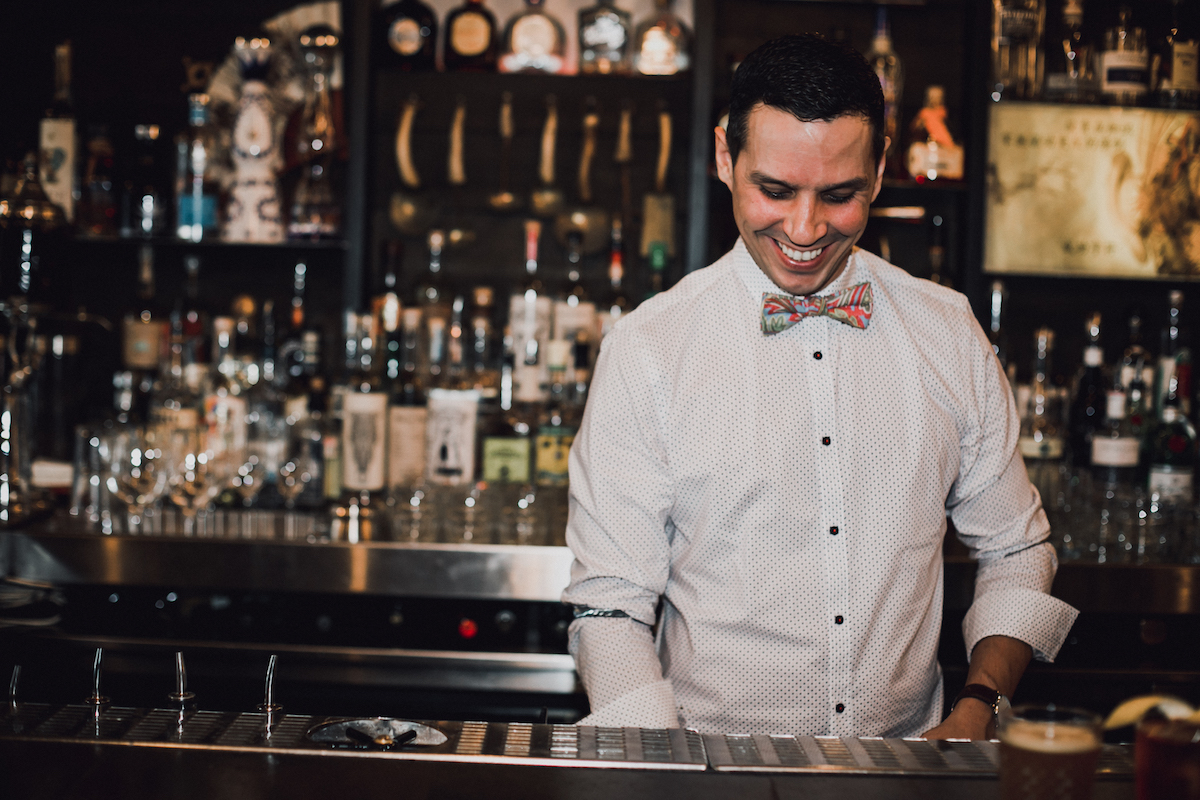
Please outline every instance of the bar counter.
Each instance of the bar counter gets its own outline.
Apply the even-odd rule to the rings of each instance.
[[[396,723],[422,732],[413,744],[382,752],[372,744],[335,743],[344,720],[285,715],[186,712],[79,706],[56,707],[28,705],[0,713],[0,753],[8,767],[4,785],[21,798],[353,797],[371,794],[420,798],[536,798],[642,797],[660,800],[727,797],[748,798],[935,798],[982,800],[998,796],[996,743],[771,736],[702,735],[689,731],[466,722]],[[1098,766],[1094,800],[1133,798],[1131,748],[1106,744]],[[316,739],[333,730],[330,742]]]

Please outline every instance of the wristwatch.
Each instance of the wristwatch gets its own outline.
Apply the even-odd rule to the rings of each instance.
[[[981,701],[992,708],[993,716],[993,723],[997,720],[1000,714],[1011,709],[1009,699],[998,691],[982,684],[973,683],[965,685],[956,697],[951,707],[951,712],[963,698],[971,698]]]

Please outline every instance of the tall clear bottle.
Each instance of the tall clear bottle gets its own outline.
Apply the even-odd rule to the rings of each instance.
[[[1134,434],[1128,418],[1128,398],[1124,388],[1117,384],[1107,395],[1106,421],[1103,428],[1095,433],[1092,444],[1092,475],[1093,493],[1090,513],[1087,520],[1089,528],[1083,542],[1088,558],[1102,563],[1128,560],[1132,555],[1138,505],[1144,500],[1136,479],[1141,453],[1141,442]]]
[[[1177,382],[1177,395],[1182,413],[1187,417],[1190,413],[1190,401],[1192,385],[1192,372],[1190,341],[1183,323],[1183,291],[1172,289],[1169,293],[1169,309],[1166,323],[1161,332],[1161,341],[1156,375],[1153,407],[1156,412],[1160,410],[1171,379],[1175,378]]]
[[[1053,39],[1047,34],[1048,40],[1044,98],[1050,102],[1079,103],[1095,103],[1098,88],[1096,83],[1093,46],[1083,28],[1085,7],[1084,0],[1062,0],[1061,25]]]
[[[417,540],[435,535],[431,528],[435,520],[426,499],[427,491],[425,484],[427,411],[425,390],[420,372],[421,309],[405,307],[400,314],[399,328],[386,331],[385,381],[388,387],[388,474],[389,504],[393,510],[393,533],[400,540]]]
[[[176,187],[176,234],[178,238],[195,242],[208,238],[215,238],[219,231],[219,166],[217,162],[217,134],[210,118],[208,94],[194,93],[188,96],[188,130],[177,142]]]
[[[300,240],[319,240],[334,239],[340,234],[342,209],[335,174],[335,153],[339,143],[334,112],[332,78],[340,45],[336,32],[328,26],[316,25],[302,30],[298,42],[303,66],[308,78],[297,140],[300,177],[294,190],[287,232],[288,238]]]
[[[887,153],[887,167],[889,174],[895,175],[903,173],[900,137],[900,118],[903,90],[903,69],[901,61],[894,49],[885,6],[880,6],[877,11],[876,26],[872,47],[866,57],[880,81],[884,97],[884,123],[885,135],[889,137],[890,143]]]
[[[1045,0],[993,0],[992,57],[993,101],[1012,99],[1038,99],[1042,87],[1044,64],[1042,45],[1045,23]]]
[[[1093,312],[1088,317],[1084,327],[1088,343],[1084,350],[1083,361],[1076,378],[1069,414],[1069,446],[1071,461],[1076,468],[1090,467],[1092,441],[1095,433],[1105,421],[1106,391],[1112,381],[1105,378],[1103,349],[1100,343],[1101,331],[1101,313]]]
[[[544,348],[550,337],[553,304],[545,289],[539,274],[539,243],[542,226],[539,220],[527,220],[524,225],[526,278],[523,285],[509,297],[509,323],[513,339],[514,364],[513,369],[513,395],[522,402],[538,402],[542,399],[549,377]]]
[[[374,539],[378,534],[378,515],[383,507],[387,460],[388,393],[383,391],[373,360],[375,345],[374,318],[369,314],[350,314],[355,324],[350,335],[355,341],[347,343],[347,353],[354,353],[352,372],[348,376],[342,401],[342,501],[335,510],[333,534],[352,542]]]

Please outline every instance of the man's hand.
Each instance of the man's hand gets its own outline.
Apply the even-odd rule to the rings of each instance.
[[[926,739],[970,739],[974,740],[991,738],[994,734],[993,725],[994,717],[992,709],[982,701],[972,698],[964,698],[941,724],[923,734]]]
[[[980,640],[972,650],[966,683],[978,683],[995,689],[1007,697],[1011,696],[1032,655],[1032,650],[1028,644],[1006,636],[989,636]],[[994,713],[989,705],[973,698],[963,698],[942,723],[924,734],[927,739],[961,738],[970,739],[986,739],[994,736]]]

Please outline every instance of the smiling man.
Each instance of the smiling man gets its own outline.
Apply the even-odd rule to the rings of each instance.
[[[856,52],[811,36],[790,36],[768,43],[747,57],[734,77],[728,130],[716,130],[717,173],[730,190],[740,239],[730,253],[624,317],[603,343],[583,423],[570,455],[571,508],[567,539],[576,559],[564,601],[576,607],[569,644],[594,712],[583,723],[610,726],[693,727],[706,732],[983,738],[1032,657],[1053,659],[1074,619],[1075,611],[1047,594],[1057,566],[1046,519],[1017,450],[1018,421],[1008,384],[965,298],[855,248],[881,184],[884,151],[882,90],[872,70]],[[974,602],[963,624],[970,662],[968,686],[945,715],[937,653],[942,607],[942,547],[948,516],[979,562]]]

